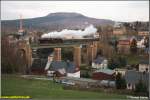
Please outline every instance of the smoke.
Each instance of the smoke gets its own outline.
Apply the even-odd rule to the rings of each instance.
[[[94,35],[97,31],[97,29],[92,25],[91,25],[87,27],[83,30],[71,30],[65,29],[59,32],[56,31],[47,33],[48,34],[44,34],[40,37],[43,38],[83,38],[83,36],[85,36]]]

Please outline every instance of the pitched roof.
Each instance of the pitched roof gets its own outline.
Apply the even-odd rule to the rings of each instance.
[[[93,73],[98,73],[99,72],[111,75],[115,72],[114,70],[106,69],[99,69],[101,70],[97,70]]]
[[[72,62],[67,62],[67,72],[70,73],[74,73],[75,71],[75,64]]]
[[[54,71],[61,69],[65,68],[63,69],[65,69],[67,73],[74,73],[75,71],[75,64],[72,62],[58,61],[53,61],[50,66],[50,70],[56,70]]]
[[[67,66],[67,64],[63,61],[52,61],[51,65],[50,66],[50,70],[55,70],[55,71],[59,69],[66,68]]]
[[[93,62],[97,64],[101,64],[104,60],[106,60],[104,57],[98,56]]]

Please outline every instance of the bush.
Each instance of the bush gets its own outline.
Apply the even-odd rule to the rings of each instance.
[[[127,64],[127,62],[126,57],[122,56],[118,55],[120,56],[115,56],[111,58],[108,62],[108,68],[113,70],[113,69],[117,68],[121,68],[126,66]]]
[[[148,93],[148,89],[144,83],[140,80],[136,85],[135,88],[135,93],[139,95],[147,95]]]
[[[86,73],[81,76],[84,78],[90,78],[90,76],[88,72],[86,70]]]

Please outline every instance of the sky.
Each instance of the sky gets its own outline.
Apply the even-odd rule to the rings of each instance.
[[[29,18],[40,17],[48,15],[49,13],[62,12],[74,12],[82,14],[86,16],[101,19],[108,19],[116,21],[124,21],[128,22],[135,21],[149,21],[149,1],[1,1],[1,19],[4,20],[9,20],[18,19],[22,14],[23,18]]]

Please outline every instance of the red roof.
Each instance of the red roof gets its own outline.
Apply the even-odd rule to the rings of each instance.
[[[130,45],[130,40],[119,40],[119,45]]]

